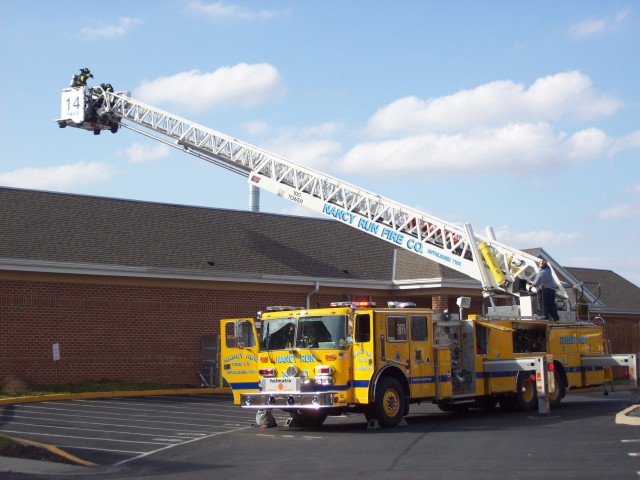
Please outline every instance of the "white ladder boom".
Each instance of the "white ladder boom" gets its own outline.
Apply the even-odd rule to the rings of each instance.
[[[72,126],[93,130],[112,129],[114,124],[128,128],[247,177],[249,183],[333,219],[462,273],[481,282],[485,296],[507,294],[513,297],[520,297],[520,279],[531,282],[539,269],[536,257],[484,236],[476,235],[469,224],[461,226],[440,219],[309,168],[297,164],[232,137],[194,123],[130,98],[126,93],[102,92],[103,103],[96,120],[85,118],[78,123],[78,114],[64,109],[71,104],[68,96],[85,95],[84,88],[63,89],[62,118],[57,121],[61,127]],[[567,294],[556,276],[556,282],[560,287],[559,296],[568,299]],[[126,122],[140,126],[154,133],[136,129]]]

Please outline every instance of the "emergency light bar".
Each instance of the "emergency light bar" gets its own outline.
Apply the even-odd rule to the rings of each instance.
[[[413,302],[406,302],[388,301],[386,305],[390,308],[415,308],[416,306],[417,305]]]
[[[285,306],[269,306],[264,309],[267,311],[282,311],[297,310],[301,310],[305,309],[305,307]]]
[[[363,301],[352,301],[354,302],[346,301],[341,301],[339,302],[331,302],[330,305],[332,307],[349,307],[353,308],[366,307],[375,307],[377,302]]]

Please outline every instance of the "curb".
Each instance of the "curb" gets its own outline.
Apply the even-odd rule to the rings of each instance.
[[[35,446],[45,449],[54,454],[62,457],[76,464],[85,466],[94,467],[98,466],[97,464],[87,461],[81,459],[52,445],[46,444],[39,442],[15,437],[11,437],[7,436],[7,437],[18,443]]]
[[[225,387],[218,387],[216,388],[169,389],[157,390],[128,391],[90,392],[63,394],[56,394],[16,397],[0,399],[0,406],[48,401],[70,400],[79,399],[91,399],[121,397],[149,396],[156,395],[202,394],[232,394],[231,388]]]

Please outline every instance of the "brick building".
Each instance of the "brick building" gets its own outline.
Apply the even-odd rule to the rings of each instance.
[[[407,300],[441,313],[446,308],[457,312],[456,297],[472,296],[471,313],[482,313],[481,285],[471,278],[334,221],[302,217],[163,204],[7,188],[0,188],[0,378],[15,375],[31,385],[72,382],[101,378],[181,384],[199,384],[198,375],[216,343],[221,318],[252,317],[267,305],[327,306],[330,301],[369,298],[382,303],[392,299]],[[640,307],[632,304],[627,316],[637,329]],[[53,344],[59,345],[60,360],[53,361]]]

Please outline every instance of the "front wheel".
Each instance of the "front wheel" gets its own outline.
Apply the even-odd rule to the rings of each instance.
[[[404,393],[400,384],[395,378],[390,377],[386,377],[381,379],[376,389],[375,402],[375,414],[380,426],[384,428],[397,426],[402,420],[405,409],[405,401]]]
[[[323,424],[327,417],[328,413],[324,410],[299,410],[290,413],[291,418],[300,426],[305,427],[319,427]]]

